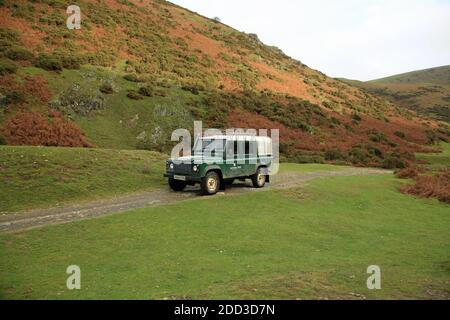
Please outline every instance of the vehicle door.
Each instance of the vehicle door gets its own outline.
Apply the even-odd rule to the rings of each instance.
[[[237,146],[236,140],[231,139],[226,141],[225,147],[224,160],[223,169],[222,171],[224,178],[232,178],[240,176],[240,172],[237,163],[237,158],[236,154]]]
[[[257,146],[257,142],[253,140],[248,140],[246,141],[245,142],[245,163],[243,167],[242,168],[242,173],[244,176],[248,176],[252,175],[256,172],[257,164],[258,166]]]

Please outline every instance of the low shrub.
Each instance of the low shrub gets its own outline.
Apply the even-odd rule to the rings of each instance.
[[[367,149],[369,153],[370,154],[378,158],[383,158],[383,152],[381,150],[374,146],[370,145],[366,147],[368,148]]]
[[[448,170],[443,173],[432,176],[417,176],[413,185],[402,186],[401,191],[404,193],[415,195],[420,197],[431,198],[431,197],[436,198],[443,202],[450,204],[450,170]]]
[[[23,93],[18,91],[11,91],[13,92],[8,92],[6,95],[6,103],[7,105],[12,104],[19,104],[25,101],[25,97]]]
[[[156,90],[154,93],[155,96],[164,97],[168,96],[167,95],[167,93],[165,91],[161,90]]]
[[[403,132],[399,131],[395,131],[394,134],[395,135],[400,138],[402,138],[402,139],[406,137],[406,136]]]
[[[326,151],[325,152],[324,157],[326,161],[344,160],[347,158],[347,155],[343,152],[341,150],[335,149],[330,149]]]
[[[70,69],[79,69],[82,61],[82,59],[78,57],[74,56],[68,56],[64,55],[66,56],[61,56],[60,58],[63,68]]]
[[[298,154],[292,157],[288,157],[287,159],[291,162],[304,164],[311,163],[317,163],[321,164],[324,163],[324,159],[323,157],[319,155],[309,154]]]
[[[415,167],[407,167],[409,168],[402,169],[395,172],[396,177],[400,179],[409,179],[416,178],[419,174],[419,173],[424,171],[419,168]]]
[[[127,97],[134,100],[139,100],[143,99],[143,96],[138,92],[134,90],[130,90],[127,94]]]
[[[38,58],[35,65],[38,67],[48,71],[61,71],[63,68],[63,63],[59,57],[54,55],[43,53],[41,53]]]
[[[112,85],[109,83],[104,83],[100,86],[99,90],[101,90],[99,91],[105,94],[110,94],[114,93],[114,89]]]
[[[354,146],[349,153],[350,158],[353,164],[365,164],[371,160],[371,158],[367,151],[368,150],[366,150],[359,146]]]
[[[197,87],[199,86],[191,85],[185,85],[181,87],[183,88],[182,89],[186,91],[188,91],[195,95],[198,95],[203,88]]]
[[[0,75],[12,74],[16,72],[17,70],[17,66],[12,60],[6,59],[1,59],[0,62]]]
[[[23,47],[15,46],[14,46],[7,50],[6,49],[5,55],[6,57],[12,60],[19,61],[17,60],[33,61],[34,59],[34,55]]]
[[[72,122],[65,118],[59,112],[51,112],[48,116],[33,112],[17,112],[6,121],[3,128],[3,133],[8,144],[15,145],[32,145],[55,146],[78,147],[92,147],[82,131]]]
[[[154,93],[153,90],[153,88],[149,86],[144,86],[139,88],[138,93],[142,95],[143,96],[152,97]]]
[[[376,132],[374,131],[368,134],[369,138],[372,142],[374,142],[379,143],[388,141],[387,140],[387,138],[385,134],[380,132]]]
[[[142,82],[142,80],[135,74],[127,74],[123,76],[124,79],[131,82]]]
[[[352,119],[356,122],[360,122],[362,119],[360,115],[356,113],[355,112],[352,116]]]
[[[398,156],[396,155],[391,155],[393,154],[389,155],[383,160],[382,167],[386,169],[403,169],[407,167],[408,165],[407,161],[406,161]]]

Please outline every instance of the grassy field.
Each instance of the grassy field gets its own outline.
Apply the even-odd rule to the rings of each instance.
[[[159,153],[146,151],[69,148],[36,147],[0,146],[0,212],[21,210],[39,207],[47,207],[82,200],[91,200],[102,197],[116,195],[141,190],[147,190],[161,187],[165,181],[161,178],[165,167],[165,161],[167,156]]]
[[[167,186],[162,176],[165,169],[165,161],[168,156],[160,153],[146,151],[102,149],[6,146],[0,146],[0,179],[1,183],[0,202],[0,212],[10,212],[36,208],[42,208],[71,203],[78,201],[86,201],[104,197],[109,197],[137,191],[156,189]],[[340,166],[309,164],[283,164],[280,171],[309,172],[343,170]]]
[[[390,175],[325,178],[313,181],[304,189],[260,192],[230,197],[218,197],[138,210],[97,219],[43,228],[21,233],[0,236],[0,293],[2,298],[46,298],[67,299],[118,298],[156,299],[170,298],[279,298],[283,299],[310,298],[413,298],[436,299],[449,298],[450,276],[450,238],[448,232],[450,225],[449,206],[434,200],[423,200],[399,193],[397,189],[403,182]],[[67,265],[79,265],[81,269],[81,290],[68,291],[65,286]],[[366,289],[366,270],[369,265],[381,266],[382,289],[373,291]]]

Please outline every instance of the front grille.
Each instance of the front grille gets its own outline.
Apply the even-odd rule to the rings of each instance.
[[[177,174],[190,174],[191,172],[191,164],[179,163],[181,164],[174,164],[174,173]]]

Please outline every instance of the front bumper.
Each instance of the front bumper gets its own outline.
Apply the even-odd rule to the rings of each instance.
[[[201,182],[201,178],[196,176],[189,175],[183,174],[178,174],[171,172],[169,172],[164,174],[164,177],[169,178],[175,179],[175,176],[180,176],[185,177],[185,180],[181,180],[181,181],[192,182]]]

